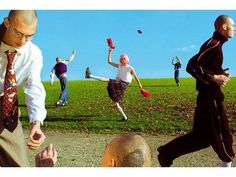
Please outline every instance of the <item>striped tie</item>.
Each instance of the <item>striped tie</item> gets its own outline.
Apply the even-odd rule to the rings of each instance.
[[[4,84],[4,88],[3,105],[3,121],[6,129],[12,132],[14,131],[18,123],[18,105],[17,92],[17,88],[16,77],[14,72],[13,63],[16,52],[17,51],[10,53],[9,50],[5,52],[7,55],[8,62],[6,72]]]

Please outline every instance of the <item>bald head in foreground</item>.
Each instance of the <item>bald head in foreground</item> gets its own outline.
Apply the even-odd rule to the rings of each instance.
[[[151,150],[149,146],[144,139],[140,135],[132,134],[121,134],[123,135],[119,135],[112,139],[110,143],[106,145],[106,147],[104,153],[102,157],[101,166],[104,167],[151,167],[152,163],[151,162],[152,157],[151,152]],[[35,162],[37,167],[54,167],[56,163],[57,159],[57,152],[55,148],[51,143],[49,146],[48,146],[42,151],[35,156]]]
[[[152,165],[151,160],[152,159],[151,150],[144,138],[139,135],[133,134],[122,134],[112,139],[110,143],[106,145],[106,148],[104,153],[102,157],[101,166],[106,167],[149,167]]]

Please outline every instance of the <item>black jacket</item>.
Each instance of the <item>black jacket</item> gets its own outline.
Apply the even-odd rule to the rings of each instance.
[[[222,46],[228,39],[217,32],[214,32],[213,36],[204,43],[201,47],[199,53],[192,57],[189,61],[186,68],[187,72],[191,74],[196,80],[196,88],[199,92],[204,93],[205,93],[215,99],[224,101],[224,95],[219,85],[212,81],[214,74],[223,74],[223,67],[222,69],[223,59]]]

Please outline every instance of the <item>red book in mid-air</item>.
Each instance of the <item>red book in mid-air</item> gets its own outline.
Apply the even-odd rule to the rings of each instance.
[[[113,42],[111,38],[108,38],[107,41],[108,45],[111,49],[115,49],[115,44],[114,46]]]

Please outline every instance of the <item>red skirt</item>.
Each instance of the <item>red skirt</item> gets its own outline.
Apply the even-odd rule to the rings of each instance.
[[[115,102],[120,102],[122,99],[124,95],[124,93],[127,88],[129,84],[130,83],[126,82],[120,80],[110,79],[108,83],[107,89],[109,97]]]

